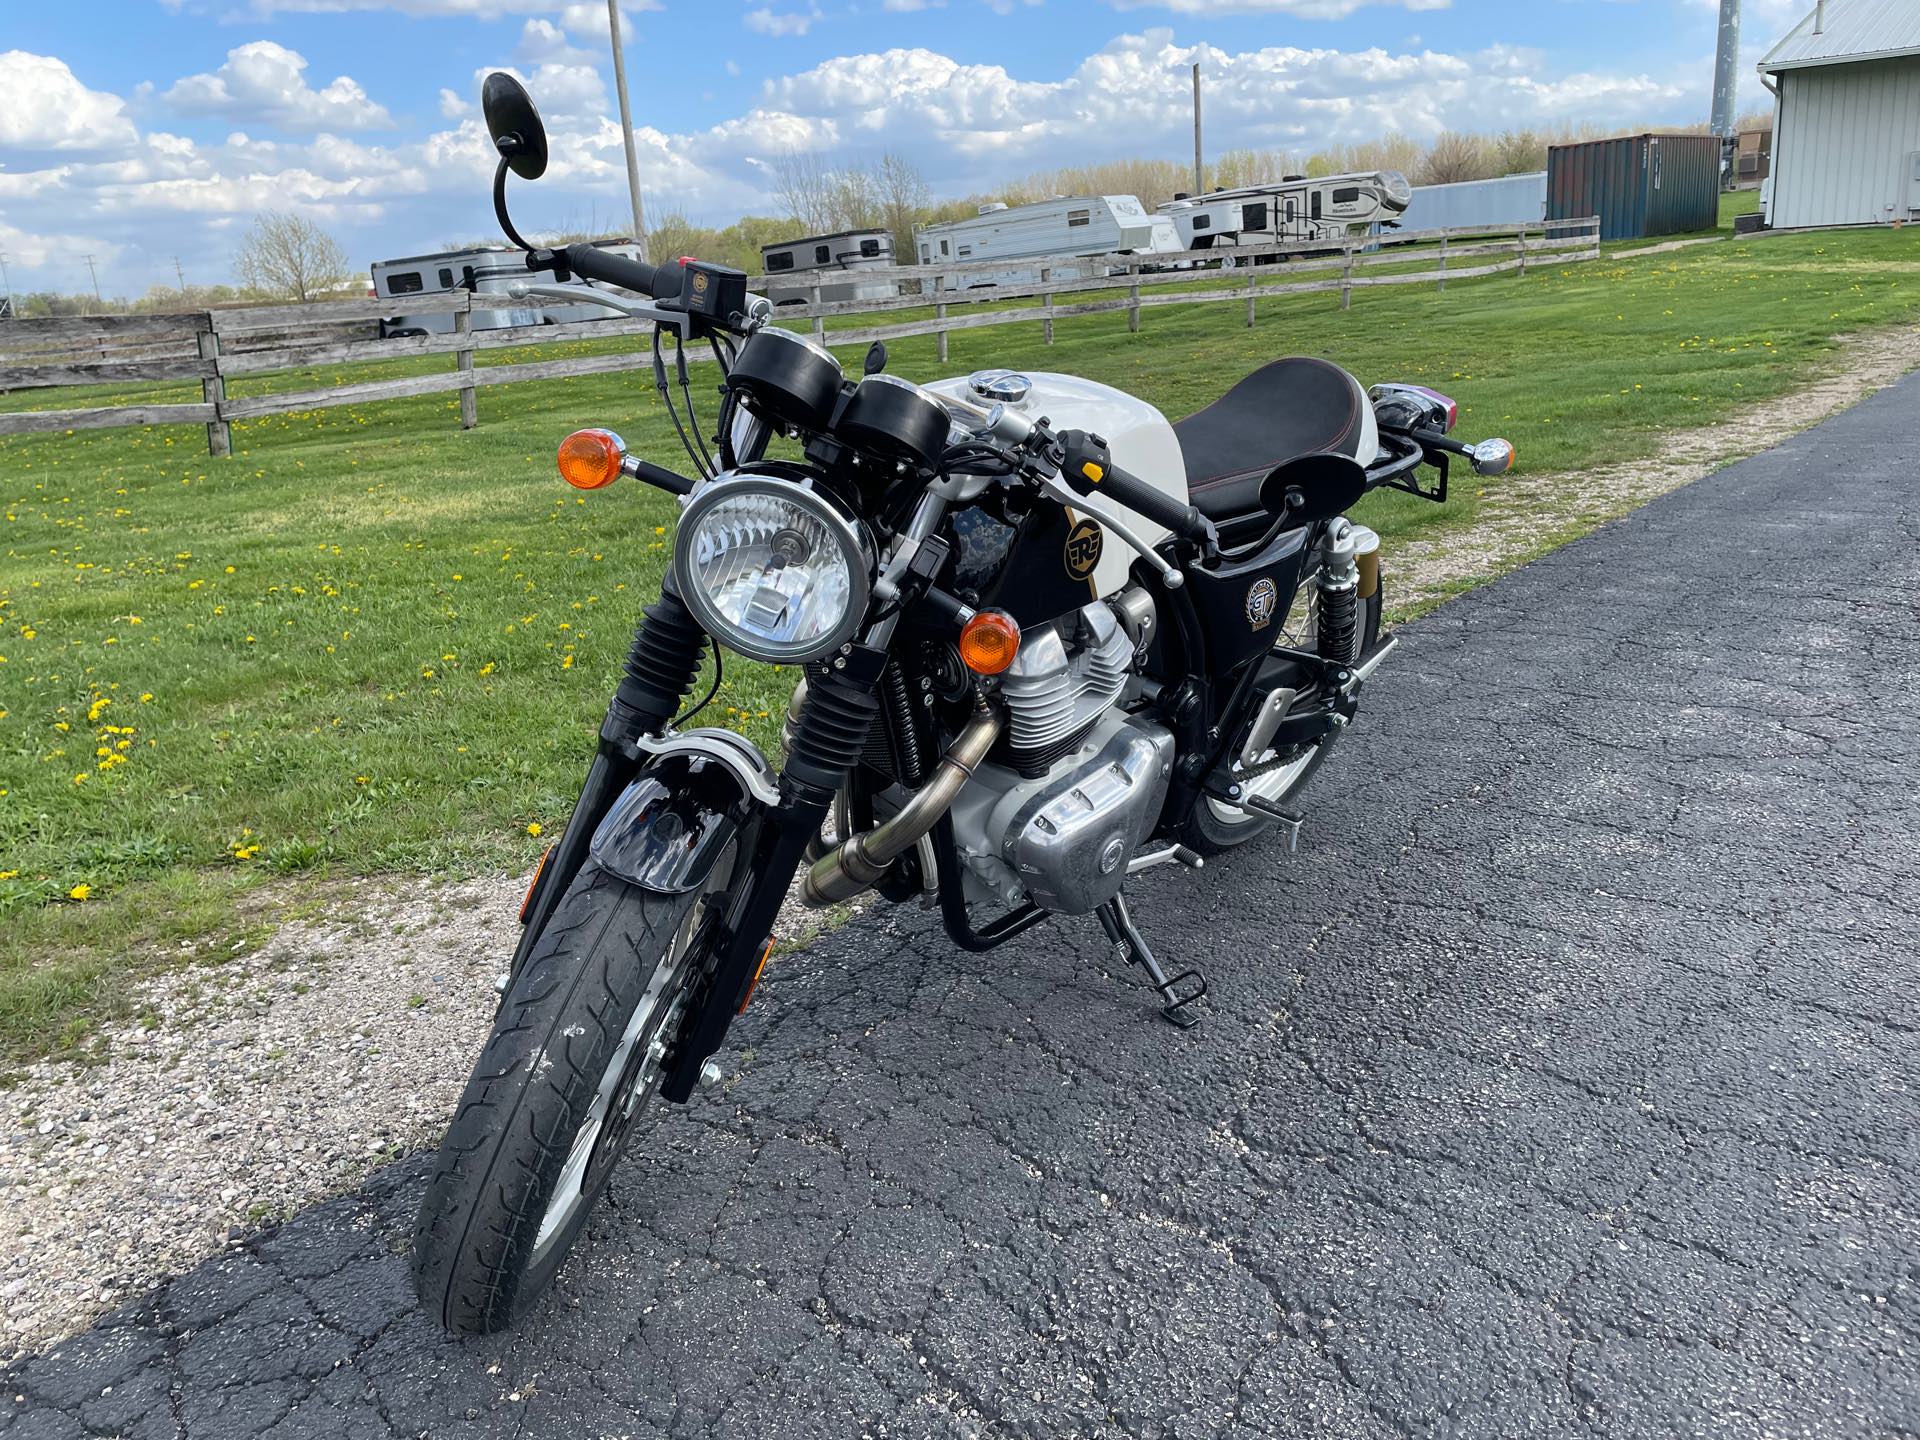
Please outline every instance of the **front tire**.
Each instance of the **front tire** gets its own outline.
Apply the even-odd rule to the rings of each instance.
[[[730,849],[702,890],[669,896],[631,886],[591,862],[575,877],[505,999],[439,1152],[415,1227],[413,1272],[421,1305],[454,1334],[492,1333],[510,1325],[529,1309],[555,1278],[662,1076],[661,1051],[683,1021],[688,989],[704,958],[713,904],[724,896],[735,858]]]

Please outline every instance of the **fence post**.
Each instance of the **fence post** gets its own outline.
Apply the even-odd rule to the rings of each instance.
[[[1255,260],[1251,257],[1245,262],[1247,273],[1246,326],[1251,329],[1255,325],[1258,269]]]
[[[469,378],[459,391],[460,422],[463,429],[471,429],[477,425],[477,391],[471,380],[474,364],[470,309],[463,308],[454,315],[455,332],[460,343],[456,354],[456,369]]]
[[[937,357],[940,362],[947,363],[949,356],[949,341],[948,332],[943,324],[937,331]],[[935,311],[937,321],[944,321],[949,313],[946,304],[936,300]],[[936,275],[933,279],[934,293],[937,298],[942,293],[944,277]]]
[[[1524,225],[1518,232],[1516,241],[1518,256],[1517,272],[1520,277],[1525,278],[1527,263],[1527,233]]]
[[[816,343],[824,346],[825,335],[824,318],[819,312],[822,299],[821,285],[816,279],[809,287],[809,308],[814,311],[813,324],[813,337]]]
[[[1129,260],[1127,270],[1132,280],[1129,290],[1128,329],[1130,333],[1138,333],[1140,325],[1140,302],[1139,265],[1137,260]]]
[[[1054,321],[1053,312],[1055,300],[1053,292],[1049,290],[1044,293],[1042,298],[1047,314],[1043,322],[1044,343],[1050,347],[1054,342]],[[1042,267],[1040,271],[1040,279],[1043,285],[1050,284],[1052,273],[1051,267]]]
[[[220,372],[220,340],[212,325],[212,314],[203,314],[208,328],[196,336],[198,355],[214,362],[214,375],[202,378],[203,400],[216,406],[216,418],[206,425],[209,454],[218,458],[231,456],[230,424],[221,413],[225,400],[224,379]]]
[[[1350,309],[1353,265],[1353,250],[1350,242],[1343,244],[1343,263],[1340,294],[1342,311]]]
[[[1448,237],[1443,234],[1440,240],[1438,265],[1439,275],[1436,288],[1440,293],[1445,291],[1445,275],[1448,252]]]

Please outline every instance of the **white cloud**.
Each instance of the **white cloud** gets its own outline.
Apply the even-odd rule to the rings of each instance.
[[[123,101],[117,96],[87,89],[75,76],[65,61],[14,49],[0,54],[0,150],[25,153],[109,151],[133,142],[137,133]]]
[[[807,11],[779,11],[763,6],[746,13],[743,22],[746,28],[754,33],[772,37],[802,36],[824,16],[817,6],[810,6]]]
[[[882,8],[887,11],[897,13],[914,13],[933,8],[943,8],[946,0],[882,0]]]
[[[459,119],[471,114],[474,108],[473,103],[465,99],[452,89],[443,87],[439,92],[439,110],[442,117],[449,119]]]
[[[259,40],[234,48],[216,71],[184,77],[164,93],[162,99],[179,113],[209,115],[273,124],[289,130],[390,128],[394,120],[385,108],[371,101],[359,84],[347,76],[337,77],[321,90],[310,88],[303,73],[308,63],[303,56],[272,41]]]
[[[611,39],[606,0],[573,0],[560,8],[560,25],[569,33],[604,45]],[[630,39],[636,31],[635,15],[645,12],[658,12],[664,8],[659,0],[622,0],[620,7],[623,40]]]
[[[1231,15],[1264,14],[1286,15],[1310,19],[1340,19],[1368,5],[1396,6],[1412,11],[1449,9],[1453,0],[1107,0],[1115,9],[1128,10],[1148,8],[1165,9],[1181,15],[1208,17]]]

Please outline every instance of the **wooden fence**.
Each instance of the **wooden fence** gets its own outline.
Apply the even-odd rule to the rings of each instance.
[[[477,425],[480,387],[651,367],[652,323],[624,318],[474,329],[471,315],[498,307],[559,303],[462,294],[228,309],[172,314],[0,321],[0,391],[91,385],[127,386],[199,381],[201,400],[0,412],[0,435],[146,424],[202,424],[214,456],[230,455],[233,420],[457,390],[462,428]],[[1280,245],[1150,256],[1114,255],[1041,266],[991,262],[945,267],[886,267],[849,272],[859,283],[898,282],[902,293],[886,299],[822,301],[821,286],[845,282],[836,274],[823,275],[805,306],[780,306],[776,323],[791,327],[811,321],[814,337],[837,346],[932,334],[943,363],[952,331],[1038,321],[1050,346],[1058,319],[1125,311],[1130,332],[1140,330],[1142,311],[1155,306],[1241,302],[1252,327],[1259,299],[1337,291],[1344,310],[1357,289],[1459,280],[1599,257],[1598,220],[1591,218],[1525,226],[1508,238],[1489,239],[1484,229],[1425,231],[1395,238],[1427,247],[1410,251],[1356,237],[1336,251],[1290,260]],[[389,360],[433,353],[453,356],[453,371],[274,394],[228,396],[227,380],[322,365]],[[649,341],[622,352],[475,367],[478,351],[625,335]],[[451,332],[379,339],[379,319],[403,307],[408,314],[450,314]],[[829,332],[827,321],[918,310],[932,315]],[[1033,270],[1036,278],[1020,284],[979,284],[1015,268]],[[995,302],[1024,299],[1040,303],[1003,308]],[[1105,297],[1060,302],[1060,295]]]

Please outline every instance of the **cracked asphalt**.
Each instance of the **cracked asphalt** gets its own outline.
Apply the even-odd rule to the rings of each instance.
[[[1187,1035],[1165,1026],[1089,920],[1057,922],[986,958],[958,954],[922,911],[885,911],[781,961],[726,1053],[737,1078],[658,1122],[629,1158],[555,1293],[516,1335],[459,1344],[413,1312],[403,1251],[426,1164],[414,1156],[5,1374],[0,1427],[9,1437],[482,1437],[1443,1436],[1920,1436],[1920,1216],[1916,1210],[1920,867],[1913,765],[1920,748],[1920,519],[1911,438],[1919,376],[1779,448],[1684,489],[1411,626],[1314,790],[1301,853],[1262,844],[1193,874],[1143,874],[1135,910],[1165,960],[1204,964],[1214,988],[1209,1018]]]

